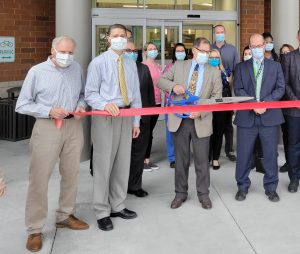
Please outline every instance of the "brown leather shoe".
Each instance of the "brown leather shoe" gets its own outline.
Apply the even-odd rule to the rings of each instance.
[[[42,248],[42,234],[40,233],[36,233],[34,234],[30,234],[28,237],[26,247],[29,251],[33,252],[37,252],[41,250]]]
[[[202,206],[202,208],[207,209],[211,209],[212,207],[212,203],[210,199],[211,198],[206,198],[200,201],[200,202]]]
[[[177,198],[175,197],[171,204],[171,208],[174,209],[179,208],[182,204],[182,203],[186,201],[187,198],[181,199],[182,198]]]
[[[83,221],[81,220],[80,220],[73,215],[70,215],[67,219],[61,222],[56,223],[56,227],[59,228],[64,228],[66,227],[73,230],[84,230],[89,228],[89,225]]]

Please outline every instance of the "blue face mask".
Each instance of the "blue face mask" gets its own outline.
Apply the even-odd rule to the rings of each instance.
[[[252,51],[252,55],[254,59],[256,59],[260,60],[264,58],[264,49],[262,48],[253,48]]]
[[[155,59],[158,55],[158,51],[156,50],[151,50],[147,52],[147,56],[152,59]]]
[[[217,34],[215,35],[216,41],[217,42],[223,42],[225,39],[225,34]]]
[[[265,49],[267,51],[272,51],[274,47],[274,44],[272,43],[267,43]]]
[[[184,52],[175,52],[175,55],[176,59],[180,61],[180,60],[184,60],[186,56],[186,53]]]
[[[217,67],[220,63],[220,59],[216,58],[210,58],[209,60],[209,64],[213,67]]]
[[[125,52],[124,55],[124,57],[131,59],[134,61],[137,61],[138,55],[137,53],[133,52]]]
[[[207,53],[203,53],[199,52],[197,56],[196,61],[198,64],[203,64],[207,63],[208,59],[208,55]]]

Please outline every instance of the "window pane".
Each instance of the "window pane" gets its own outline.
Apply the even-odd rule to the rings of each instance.
[[[179,27],[175,26],[177,27],[166,26],[165,29],[165,60],[171,60],[173,55],[173,49],[175,45],[175,44],[179,42]],[[167,61],[165,63],[167,64],[171,61]]]
[[[155,44],[159,52],[161,51],[161,28],[160,26],[154,27],[156,26],[148,26],[146,30],[146,43],[151,42]],[[161,55],[160,53],[156,59],[156,60],[160,60],[161,59]]]
[[[144,8],[143,0],[93,0],[93,7],[100,8]]]
[[[147,10],[148,9],[162,9],[177,10],[175,9],[182,10],[189,9],[189,0],[167,0],[161,1],[163,0],[145,0]]]
[[[236,11],[237,9],[237,1],[235,0],[192,0],[192,9],[195,10],[207,10],[226,11]]]

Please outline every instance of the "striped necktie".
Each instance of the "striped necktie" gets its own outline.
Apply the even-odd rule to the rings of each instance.
[[[190,83],[189,84],[188,90],[189,90],[191,94],[195,95],[196,88],[198,80],[198,72],[199,64],[196,64],[196,65],[193,72]]]
[[[129,105],[129,101],[127,91],[126,83],[125,81],[124,70],[122,62],[122,58],[123,57],[119,56],[118,61],[118,72],[119,84],[120,90],[125,106],[127,106]]]

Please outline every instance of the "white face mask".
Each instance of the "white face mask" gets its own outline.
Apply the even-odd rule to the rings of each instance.
[[[244,61],[246,61],[252,58],[252,55],[245,55],[244,57]]]
[[[114,50],[121,51],[127,48],[127,39],[122,37],[118,37],[114,38],[111,38],[111,48]]]
[[[55,61],[59,67],[65,68],[71,65],[71,64],[74,60],[74,56],[67,53],[63,53],[59,52],[54,48],[54,49],[56,52]]]

